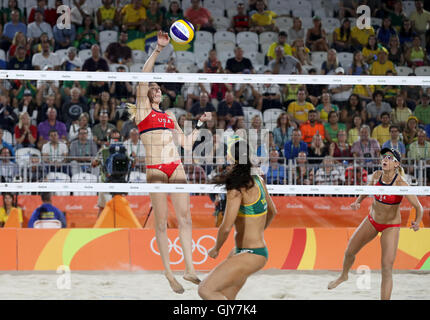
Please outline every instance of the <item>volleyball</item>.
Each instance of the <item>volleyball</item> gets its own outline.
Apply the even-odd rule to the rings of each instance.
[[[176,21],[171,25],[170,30],[170,36],[173,41],[180,44],[186,44],[192,41],[194,36],[194,26],[189,22],[183,19],[181,19]]]

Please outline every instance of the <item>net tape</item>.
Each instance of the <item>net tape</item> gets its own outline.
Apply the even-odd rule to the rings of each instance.
[[[184,184],[162,183],[77,183],[46,182],[42,183],[0,183],[0,192],[93,192],[124,193],[149,193],[153,192],[166,193],[194,193],[198,194],[221,193],[226,193],[225,188],[211,184]],[[421,196],[430,195],[430,186],[425,186],[421,187],[415,186],[343,186],[321,185],[317,186],[311,185],[267,185],[268,192],[272,194],[295,195],[299,194],[318,195],[369,195],[378,194],[401,195],[414,195]]]
[[[191,83],[254,83],[259,84],[266,83],[289,84],[316,84],[369,85],[413,85],[430,86],[430,76],[355,76],[345,75],[341,76],[335,75],[278,75],[256,74],[218,74],[196,73],[165,73],[107,72],[61,71],[44,71],[2,70],[0,73],[0,79],[35,80],[81,81],[100,81],[123,82],[168,82]]]

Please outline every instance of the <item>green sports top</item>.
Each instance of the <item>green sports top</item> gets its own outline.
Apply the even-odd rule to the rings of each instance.
[[[243,217],[258,217],[267,214],[267,202],[264,189],[260,179],[258,176],[253,176],[254,181],[256,182],[259,190],[259,195],[258,199],[254,202],[249,204],[243,205],[240,206],[238,216]]]

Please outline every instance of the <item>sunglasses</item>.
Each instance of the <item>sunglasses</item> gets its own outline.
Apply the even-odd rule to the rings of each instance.
[[[386,155],[383,155],[383,159],[387,159],[395,162],[398,162],[396,158],[393,156],[388,154],[384,154]]]

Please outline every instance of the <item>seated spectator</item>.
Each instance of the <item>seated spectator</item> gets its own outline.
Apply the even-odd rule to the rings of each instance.
[[[11,57],[8,63],[8,70],[32,70],[33,68],[31,59],[27,56],[26,52],[27,52],[25,48],[21,46],[18,46],[16,50],[15,56]]]
[[[60,57],[58,57],[58,55],[51,51],[50,46],[48,42],[45,42],[41,44],[42,50],[42,52],[34,54],[32,58],[32,65],[35,70],[43,70],[45,66],[52,66],[54,70],[59,70],[61,64]]]
[[[78,27],[77,31],[76,42],[76,46],[78,50],[83,50],[92,48],[94,45],[98,44],[99,39],[99,35],[97,30],[94,25],[93,20],[91,16],[85,16],[83,22],[84,22],[82,26]]]
[[[84,18],[87,16],[94,16],[95,7],[93,3],[91,1],[83,0],[73,0],[73,5],[71,9],[71,22],[77,26],[78,28],[83,25]]]
[[[199,102],[201,93],[205,92],[209,98],[211,94],[211,87],[209,83],[187,83],[185,84],[184,85],[184,99],[186,102],[186,107],[185,107],[187,112],[191,112],[190,111],[194,103]]]
[[[401,0],[395,0],[394,2],[393,9],[389,11],[388,17],[390,18],[392,27],[397,31],[399,31],[403,24],[403,21],[407,18],[403,9],[402,2]]]
[[[40,11],[42,14],[44,21],[46,21],[50,26],[54,27],[57,22],[57,16],[56,9],[58,6],[63,4],[61,0],[59,1],[57,0],[54,8],[49,8],[47,5],[47,1],[45,0],[37,0],[37,6],[32,8],[31,9],[29,13],[28,20],[29,24],[35,21],[36,19],[36,13]]]
[[[370,35],[372,36],[369,36],[367,44],[363,47],[362,52],[362,54],[366,62],[370,65],[378,59],[379,48],[377,42],[376,38],[374,35]]]
[[[393,71],[394,75],[398,74],[394,71],[396,70],[394,64],[390,61],[388,59],[388,50],[383,47],[379,49],[378,55],[378,59],[374,62],[373,63],[370,68],[370,74],[373,75],[386,75],[387,71],[389,70]]]
[[[122,31],[119,36],[119,42],[114,42],[109,44],[104,53],[104,56],[109,64],[115,63],[116,64],[122,64],[127,65],[131,64],[132,60],[132,51],[127,44],[128,40],[128,36],[127,32]]]
[[[258,115],[254,115],[251,120],[250,122],[249,129],[251,130],[255,130],[254,133],[256,134],[257,140],[257,148],[261,145],[263,141],[261,131],[263,128],[263,123],[262,118]],[[247,134],[246,133],[245,130],[236,130],[236,134],[239,135],[240,135],[238,132]],[[246,137],[242,136],[240,137],[244,138]]]
[[[373,166],[371,165],[376,165],[378,161],[374,161],[374,159],[379,158],[381,149],[379,144],[377,140],[370,137],[370,127],[367,125],[362,125],[360,132],[360,136],[359,140],[355,142],[352,146],[351,151],[355,158],[365,158],[364,162],[360,160],[358,163]],[[368,168],[369,173],[373,172],[373,167]]]
[[[291,117],[291,119],[293,119],[300,125],[308,120],[308,113],[310,110],[314,110],[315,108],[312,104],[306,101],[306,93],[303,87],[298,90],[297,97],[297,101],[295,101],[291,102],[288,106],[287,112]]]
[[[348,135],[348,144],[352,146],[355,142],[359,140],[360,135],[359,134],[361,127],[363,123],[362,117],[358,114],[355,114],[353,117],[353,125],[350,130],[349,128]]]
[[[97,146],[92,139],[88,137],[88,129],[84,127],[79,128],[78,138],[72,141],[70,145],[71,172],[72,176],[81,172],[91,173],[91,167],[90,163],[92,158],[97,154]]]
[[[392,149],[392,148],[396,149],[401,155],[403,159],[406,157],[406,148],[402,141],[400,141],[400,133],[401,135],[400,127],[396,125],[390,125],[389,130],[390,135],[390,139],[385,142],[382,146],[382,149],[387,148]]]
[[[11,161],[15,159],[14,158],[11,153],[9,148],[5,146],[2,146],[0,150],[0,181],[3,182],[13,182],[15,178],[19,176],[19,169],[18,165],[14,162]]]
[[[53,30],[53,35],[55,42],[55,50],[64,49],[66,49],[72,46],[73,46],[74,42],[76,38],[76,29],[74,23],[73,25],[72,23],[70,28],[61,28],[61,29],[56,25],[54,25]]]
[[[12,43],[12,41],[14,37],[17,32],[22,32],[26,37],[27,35],[27,25],[22,22],[20,22],[20,18],[19,17],[20,13],[17,9],[13,9],[11,12],[10,17],[11,15],[11,20],[4,25],[1,43],[0,42],[0,47],[6,52],[8,51]]]
[[[277,47],[275,50],[275,54],[276,56],[274,60],[271,60],[268,66],[272,74],[302,74],[302,69],[300,61],[293,56],[289,55],[284,56],[284,49],[281,47]]]
[[[226,61],[226,65],[225,70],[228,73],[255,73],[255,71],[251,61],[247,58],[243,57],[243,50],[241,47],[237,46],[234,51],[235,55],[235,57],[230,58]]]
[[[91,140],[92,141],[93,140],[91,128],[90,129],[89,124],[90,118],[88,113],[85,112],[81,114],[80,115],[77,123],[73,123],[70,127],[68,137],[68,141],[73,142],[73,139],[74,140],[78,138],[79,130],[82,129],[86,129],[87,131],[87,138]]]
[[[108,121],[113,121],[115,117],[115,107],[112,100],[111,100],[109,92],[105,91],[103,91],[103,92],[99,94],[98,98],[95,104],[94,111],[94,119],[95,123],[99,122],[100,120],[100,113],[103,112],[107,112],[109,115]]]
[[[352,158],[353,156],[351,150],[351,146],[348,144],[347,139],[347,134],[345,130],[339,130],[337,134],[337,142],[332,142],[329,146],[329,155],[335,158],[337,158],[338,162],[342,162],[345,158]]]
[[[318,16],[314,16],[313,19],[313,27],[308,29],[307,31],[306,40],[306,46],[310,48],[312,52],[313,51],[327,51],[329,50],[327,41],[326,36],[327,36],[325,31],[322,27],[321,18]]]
[[[79,71],[82,67],[83,63],[79,56],[77,54],[77,49],[74,47],[69,47],[67,50],[67,54],[63,59],[61,62],[61,69],[65,71]]]
[[[194,103],[190,111],[192,115],[194,120],[197,120],[203,113],[208,112],[212,112],[213,116],[215,116],[216,110],[215,108],[209,100],[209,96],[205,92],[201,92],[200,94],[200,98],[198,102]]]
[[[382,86],[376,85],[378,86],[375,86],[377,90],[381,90],[383,92],[384,96],[384,101],[388,102],[391,106],[395,105],[395,101],[397,96],[401,93],[401,86],[391,85],[380,85]],[[387,70],[386,75],[387,76],[394,76],[394,74],[392,70]],[[369,102],[371,101],[367,101],[365,102]]]
[[[376,139],[381,146],[387,141],[389,140],[390,134],[390,126],[391,122],[390,115],[388,112],[383,112],[381,115],[381,124],[375,126],[372,132],[372,138]]]
[[[298,155],[296,159],[294,174],[295,174],[295,178],[294,180],[296,185],[313,185],[314,183],[314,168],[310,168],[308,164],[307,156],[306,152],[301,151]]]
[[[3,95],[0,95],[0,128],[2,128],[10,132],[13,132],[15,125],[15,124],[18,120],[18,118],[12,107],[9,102],[10,100],[7,96]]]
[[[180,1],[174,0],[170,1],[168,10],[166,12],[163,20],[164,24],[164,30],[169,30],[171,25],[176,21],[184,18],[183,11],[181,7]]]
[[[353,61],[351,66],[349,69],[348,74],[351,75],[361,75],[368,72],[368,68],[369,68],[361,51],[355,51],[353,57]]]
[[[392,123],[398,125],[402,130],[406,127],[406,122],[411,115],[412,115],[412,111],[407,107],[405,100],[403,96],[399,94],[396,98],[396,102],[395,103],[394,108],[391,114]]]
[[[321,68],[321,74],[326,75],[331,75],[335,74],[337,69],[342,66],[338,59],[336,50],[334,49],[329,49],[327,53],[327,60],[322,63]]]
[[[134,128],[137,128],[137,126],[134,120],[134,119],[132,120],[128,120],[124,122],[121,128],[120,134],[126,141],[129,137],[129,135],[130,131]],[[181,118],[180,116],[177,120],[179,125],[181,126],[180,119]],[[183,126],[182,125],[181,129],[184,130]]]
[[[260,144],[257,149],[257,157],[265,158],[269,158],[269,154],[274,150],[278,152],[278,155],[282,154],[281,153],[281,148],[278,148],[274,141],[274,136],[272,131],[265,131],[263,134],[264,136]],[[279,160],[277,156],[277,161]]]
[[[202,184],[206,183],[206,175],[205,171],[200,165],[194,164],[184,164],[184,170],[186,175],[187,181],[190,181],[190,183]]]
[[[208,31],[212,33],[216,32],[213,25],[213,18],[209,10],[205,8],[201,7],[201,0],[191,0],[191,7],[186,10],[184,15],[186,19],[192,23],[195,28],[202,31]]]
[[[130,130],[129,134],[129,138],[125,141],[124,145],[127,151],[127,153],[132,159],[133,157],[133,167],[137,167],[139,171],[141,168],[142,170],[142,166],[145,162],[145,149],[143,144],[139,137],[141,137],[137,128],[134,128]]]
[[[402,25],[398,34],[400,43],[401,46],[403,51],[406,52],[406,49],[410,48],[412,46],[413,38],[417,35],[415,31],[413,30],[411,21],[408,19],[404,19]]]
[[[142,1],[136,0],[132,0],[130,4],[125,5],[121,10],[120,15],[120,20],[122,24],[121,30],[125,31],[132,30],[140,29],[142,27],[145,32],[145,28],[146,24],[145,21],[147,17],[146,12],[146,8],[142,5]]]
[[[259,85],[257,90],[260,96],[256,109],[264,112],[265,110],[275,108],[282,109],[281,98],[281,93],[279,85],[275,83],[267,83]],[[268,70],[263,73],[266,74],[271,74],[270,70]]]
[[[318,134],[317,134],[312,137],[312,141],[308,150],[308,162],[311,164],[320,164],[323,158],[329,154],[329,151],[323,140],[323,138]]]
[[[269,61],[277,59],[277,55],[275,51],[275,49],[279,48],[280,47],[282,49],[281,54],[282,52],[282,56],[290,56],[292,55],[292,51],[291,47],[287,42],[287,34],[285,31],[281,31],[278,35],[278,40],[272,43],[268,49],[268,51],[266,55]]]
[[[362,50],[368,43],[369,37],[375,35],[375,31],[373,27],[368,28],[364,28],[358,27],[356,24],[351,30],[351,32],[352,44],[355,50]],[[364,53],[363,54],[366,56]]]
[[[393,36],[397,36],[397,32],[396,31],[391,25],[391,21],[390,17],[385,17],[383,20],[382,26],[378,29],[376,36],[379,43],[386,47],[387,47],[391,37]]]
[[[30,119],[31,123],[36,124],[37,124],[37,118],[38,110],[37,105],[34,100],[33,98],[33,94],[30,90],[26,89],[23,93],[23,96],[19,103],[17,108],[14,109],[14,113],[15,111],[17,118],[21,112],[28,112]]]
[[[334,104],[338,105],[341,108],[345,106],[348,102],[350,95],[351,97],[352,91],[352,85],[334,84],[332,84],[328,86],[328,90],[332,95],[332,99]],[[345,75],[345,71],[342,67],[338,67],[335,71],[335,75],[341,76]]]
[[[44,98],[45,98],[52,95],[56,97],[56,101],[60,100],[61,98],[60,92],[59,89],[60,81],[56,80],[37,80],[37,84],[36,103],[39,105],[41,105]],[[45,65],[42,70],[45,71],[53,71],[53,68],[54,69],[52,65]]]
[[[28,223],[28,228],[34,228],[35,221],[42,220],[57,220],[61,222],[61,228],[66,228],[67,226],[66,219],[63,213],[59,209],[52,205],[51,196],[52,194],[49,192],[41,193],[41,197],[43,204],[34,210],[32,214]]]
[[[368,171],[360,166],[356,166],[354,171],[354,166],[350,166],[345,169],[345,184],[348,185],[367,185],[368,177]]]
[[[421,97],[421,104],[420,104],[415,108],[414,112],[414,116],[416,116],[419,122],[419,124],[426,125],[430,124],[430,104],[429,106],[430,99],[429,95],[427,93],[423,93]]]
[[[15,57],[16,49],[21,46],[26,49],[26,57],[30,57],[31,53],[30,47],[27,43],[27,39],[24,33],[19,31],[17,32],[16,32],[11,45],[8,52],[9,62],[12,57]]]
[[[415,36],[412,43],[412,47],[407,50],[405,55],[408,66],[413,68],[422,66],[426,65],[430,65],[427,57],[427,53],[426,49],[421,46],[421,39],[419,36]]]
[[[109,116],[107,112],[106,111],[102,111],[99,116],[100,122],[93,127],[92,129],[93,135],[93,139],[99,148],[106,144],[108,141],[109,136],[109,132],[113,130],[114,129],[116,129],[114,125],[108,122]]]
[[[423,129],[419,129],[417,133],[417,139],[409,145],[408,158],[410,162],[410,164],[414,164],[413,163],[412,161],[416,161],[415,165],[416,167],[418,161],[423,160],[424,160],[427,166],[430,158],[430,142],[426,140],[426,134],[424,130]],[[429,169],[427,167],[427,177],[429,173]],[[413,168],[415,166],[412,166],[412,170]]]
[[[38,111],[37,112],[37,116],[35,125],[39,124],[47,119],[47,112],[49,108],[53,108],[57,110],[57,109],[61,111],[59,107],[57,107],[56,95],[49,95],[44,98],[43,97],[42,102],[38,101],[37,106]]]
[[[63,121],[68,129],[72,125],[78,123],[79,118],[82,113],[89,113],[90,109],[87,102],[87,99],[81,95],[81,90],[75,87],[71,89],[71,95],[70,99],[63,104],[62,109],[62,117]]]
[[[52,28],[50,24],[44,21],[44,19],[42,11],[40,9],[35,11],[35,21],[28,24],[26,37],[29,39],[30,47],[32,47],[40,43],[40,38],[43,33],[45,33],[48,35],[49,43],[50,45],[54,45],[55,41]]]
[[[1,11],[2,24],[6,24],[6,21],[11,21],[12,19],[11,14],[13,10],[17,10],[19,13],[19,21],[25,23],[26,23],[26,18],[24,14],[24,10],[19,9],[17,0],[8,0],[8,5],[3,7]]]
[[[344,170],[342,166],[337,165],[332,157],[328,155],[324,157],[322,166],[316,171],[315,176],[315,181],[317,185],[343,185],[345,181]]]
[[[274,32],[280,32],[274,21],[275,18],[283,16],[284,15],[277,15],[275,12],[268,10],[264,0],[256,0],[256,12],[251,15],[251,26],[250,31],[260,33],[269,31]]]
[[[96,15],[97,23],[99,30],[100,31],[109,30],[113,30],[118,31],[117,20],[118,20],[117,11],[118,13],[117,8],[113,5],[113,1],[111,0],[102,0],[102,6],[97,9]]]
[[[339,120],[338,112],[336,111],[330,111],[328,115],[328,122],[324,124],[325,139],[326,139],[329,144],[334,143],[332,142],[337,142],[337,136],[339,131],[342,130],[346,131],[346,126],[344,123],[340,123]]]
[[[320,121],[324,124],[328,122],[328,116],[331,111],[334,111],[338,112],[339,110],[338,106],[334,104],[332,104],[331,99],[331,97],[329,93],[326,92],[321,95],[321,104],[317,105],[316,110],[318,115],[317,118]]]
[[[284,146],[287,141],[291,140],[292,136],[292,132],[295,127],[291,125],[290,120],[288,113],[284,112],[277,118],[277,123],[276,128],[273,129],[273,131],[274,141],[276,145],[281,151],[280,155],[283,155],[283,150]]]
[[[60,141],[58,131],[55,129],[51,129],[49,132],[49,141],[43,145],[41,150],[43,162],[49,165],[48,168],[48,172],[58,172],[62,171],[65,172],[67,168],[61,165],[65,162],[69,152],[68,148],[66,144]]]
[[[3,228],[6,223],[8,219],[12,209],[18,209],[18,217],[20,224],[21,228],[22,226],[23,220],[23,216],[22,209],[18,207],[16,202],[18,202],[14,199],[14,195],[11,193],[7,192],[2,194],[3,196],[3,205],[0,209],[0,228]]]
[[[361,100],[365,103],[368,103],[372,101],[372,97],[375,90],[375,86],[373,85],[364,85],[358,84],[353,86],[353,94],[355,94],[359,96]],[[367,75],[366,71],[365,73],[364,71],[363,75]]]
[[[416,106],[419,102],[423,93],[423,87],[419,85],[404,85],[406,86],[402,86],[402,94],[406,100],[406,103],[409,108],[413,111],[415,110]],[[416,76],[413,72],[407,76]]]
[[[108,82],[102,81],[93,81],[91,82],[90,82],[86,92],[86,96],[89,98],[87,99],[93,103],[96,103],[100,96],[103,92],[109,92],[109,86]]]
[[[248,14],[246,12],[244,2],[238,2],[237,5],[237,14],[232,17],[230,27],[229,29],[228,27],[228,31],[232,32],[237,33],[250,30],[250,18]]]
[[[31,124],[30,117],[28,112],[22,112],[19,117],[19,123],[15,127],[14,131],[16,144],[16,149],[27,147],[36,148],[37,136],[37,127]]]
[[[293,19],[293,23],[292,27],[288,30],[288,34],[290,38],[290,41],[294,42],[295,40],[300,39],[304,41],[305,34],[304,33],[304,29],[302,26],[302,20],[299,18],[301,17],[294,17]]]
[[[333,43],[332,47],[337,51],[342,52],[352,52],[351,26],[351,23],[349,19],[344,19],[341,26],[340,27],[335,29],[333,33]]]
[[[284,146],[284,156],[288,162],[288,160],[293,160],[298,156],[299,152],[304,151],[302,152],[308,153],[308,148],[307,144],[303,141],[302,140],[302,135],[299,129],[294,129],[292,134],[292,138],[291,140],[286,142]]]
[[[368,122],[371,128],[372,128],[376,125],[378,125],[381,121],[381,117],[382,113],[386,112],[390,114],[392,112],[392,108],[391,107],[388,103],[383,101],[383,92],[379,90],[378,90],[374,92],[373,97],[373,101],[367,104],[366,106]]]
[[[146,28],[147,32],[156,31],[161,30],[164,24],[163,19],[164,19],[163,14],[163,13],[159,8],[159,2],[156,0],[150,0],[149,5],[146,11],[147,18],[145,22],[146,22]]]
[[[67,142],[67,130],[65,124],[57,119],[57,110],[54,108],[49,108],[47,111],[47,120],[43,121],[44,122],[39,123],[37,131],[39,135],[38,145],[37,143],[38,149],[42,149],[42,146],[46,144],[50,138],[50,132],[54,127],[59,138],[63,142]]]
[[[120,103],[125,102],[133,102],[131,99],[133,91],[133,86],[132,82],[122,82],[124,81],[118,82],[114,81],[110,83],[109,92],[113,100],[115,105],[120,105]],[[126,72],[126,70],[124,66],[118,66],[117,68],[117,72]],[[165,97],[163,97],[163,102]],[[182,88],[182,82],[180,85],[181,85]],[[161,88],[163,87],[162,85]]]
[[[389,53],[388,58],[389,61],[392,61],[395,66],[403,66],[405,61],[405,59],[402,50],[400,46],[400,42],[397,35],[395,35],[390,38],[388,46]]]
[[[410,116],[407,121],[406,124],[405,128],[402,133],[403,137],[403,141],[408,151],[409,145],[416,141],[418,137],[418,133],[419,129],[418,124],[418,118],[414,116]]]
[[[40,182],[44,181],[46,173],[45,167],[41,164],[41,158],[39,154],[37,153],[31,153],[30,156],[30,162],[27,167],[24,173],[23,180],[27,182]]]
[[[225,123],[224,127],[226,128],[231,127],[235,127],[237,122],[240,118],[244,118],[243,110],[241,104],[234,99],[234,94],[231,92],[227,92],[224,100],[219,103],[217,111],[218,122],[223,120]]]
[[[311,59],[310,56],[310,49],[305,46],[304,40],[300,38],[293,41],[292,46],[292,55],[299,60],[302,66],[305,65],[312,65]]]
[[[416,0],[415,2],[415,6],[416,10],[411,13],[409,18],[412,22],[413,27],[418,36],[422,36],[426,33],[428,26],[430,22],[430,12],[426,10],[424,10],[424,1],[420,0]]]
[[[320,84],[306,84],[305,88],[308,94],[308,98],[310,102],[314,105],[318,105],[323,93],[327,92],[328,85]],[[308,70],[308,74],[311,75],[317,75],[317,70],[316,68],[312,68]]]
[[[203,67],[203,71],[206,73],[224,73],[221,62],[217,57],[217,53],[215,49],[213,49],[209,51],[209,53],[208,60],[205,61]]]
[[[265,179],[267,184],[283,185],[287,184],[287,174],[285,165],[279,163],[279,157],[280,157],[279,153],[276,149],[272,149],[270,152],[269,163],[266,174],[265,175]]]
[[[309,148],[311,144],[315,135],[317,135],[321,136],[324,141],[325,137],[324,126],[321,122],[318,121],[317,111],[313,109],[314,110],[309,110],[308,115],[308,120],[300,125],[300,130],[302,134],[302,140],[309,145],[308,146]]]
[[[100,54],[100,47],[96,44],[91,47],[92,56],[90,58],[86,59],[82,67],[83,72],[84,71],[105,71],[105,72],[109,71],[109,67],[107,62]]]

